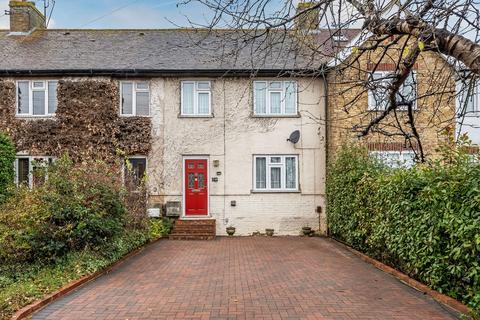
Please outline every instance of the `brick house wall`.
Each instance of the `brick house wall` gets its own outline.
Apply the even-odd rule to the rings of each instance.
[[[364,126],[377,116],[380,112],[368,111],[368,92],[364,86],[368,76],[367,70],[371,70],[378,63],[378,71],[393,71],[401,51],[398,46],[390,49],[387,55],[382,56],[380,50],[364,53],[359,59],[353,54],[345,60],[344,65],[340,65],[327,76],[328,86],[327,126],[328,152],[329,160],[333,159],[336,153],[343,143],[358,142],[366,144],[370,150],[387,151],[400,151],[409,148],[404,137],[396,136],[388,136],[378,133],[372,133],[364,137],[359,137],[355,129],[357,125]],[[414,68],[417,79],[417,109],[415,113],[415,124],[421,138],[426,157],[434,157],[439,144],[445,140],[445,128],[454,126],[455,102],[455,82],[451,68],[439,55],[429,52],[422,52]],[[401,133],[397,128],[395,117],[391,114],[381,123],[380,128],[392,134]],[[397,115],[400,122],[404,124],[407,120],[407,112],[398,110]],[[352,100],[356,100],[347,109],[345,105]]]

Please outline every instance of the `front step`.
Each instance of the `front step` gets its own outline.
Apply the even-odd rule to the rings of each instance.
[[[170,233],[169,239],[174,240],[211,240],[215,239],[216,233],[216,221],[212,219],[208,220],[205,219],[201,220],[176,220],[171,234]]]

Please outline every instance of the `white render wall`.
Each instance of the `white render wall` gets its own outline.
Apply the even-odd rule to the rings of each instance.
[[[214,116],[210,118],[180,118],[180,81],[193,78],[157,78],[151,80],[153,146],[148,161],[149,192],[151,205],[164,203],[168,201],[182,201],[182,156],[205,155],[209,157],[210,216],[217,220],[217,235],[224,235],[226,226],[236,226],[236,235],[248,235],[256,231],[265,232],[265,228],[274,228],[276,233],[282,235],[298,235],[303,226],[309,226],[316,230],[320,229],[320,218],[316,210],[318,205],[322,208],[321,221],[325,222],[325,127],[323,122],[325,109],[323,79],[296,79],[299,85],[299,109],[301,116],[292,118],[252,118],[252,78],[222,78],[208,79],[212,84],[212,107]],[[299,178],[301,193],[252,193],[253,167],[253,154],[299,154]],[[295,146],[286,140],[294,130],[301,130],[301,139]],[[213,160],[219,160],[219,167],[213,167]],[[322,222],[321,230],[325,233],[326,227]],[[218,182],[212,182],[212,177],[218,177]],[[231,206],[231,200],[236,201],[236,207]]]

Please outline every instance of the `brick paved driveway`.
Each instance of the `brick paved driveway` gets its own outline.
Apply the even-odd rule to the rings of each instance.
[[[266,319],[454,319],[454,317],[430,298],[406,286],[395,279],[364,262],[337,244],[328,239],[283,237],[273,238],[250,237],[246,238],[219,238],[214,241],[161,241],[151,246],[110,273],[82,287],[73,293],[51,304],[34,315],[33,319]]]

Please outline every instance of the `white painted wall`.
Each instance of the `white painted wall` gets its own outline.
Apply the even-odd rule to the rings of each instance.
[[[325,221],[325,140],[325,127],[321,119],[325,118],[324,92],[323,81],[319,79],[297,79],[299,86],[299,109],[301,116],[293,118],[255,118],[251,116],[253,107],[252,96],[252,80],[247,78],[226,78],[206,79],[212,81],[212,105],[214,117],[210,118],[180,118],[180,81],[192,79],[169,78],[151,79],[153,138],[153,144],[149,159],[149,191],[152,204],[182,200],[182,157],[189,155],[208,155],[210,160],[210,214],[217,220],[217,234],[224,235],[226,226],[234,226],[237,230],[237,235],[248,235],[256,231],[264,232],[266,228],[274,228],[277,235],[298,235],[303,226],[309,226],[317,230],[320,226],[320,217],[316,211],[317,205],[322,207],[322,221]],[[253,154],[299,154],[299,178],[301,193],[252,193],[253,167]],[[295,146],[286,140],[293,130],[301,130],[301,140]],[[213,167],[213,160],[219,160],[219,167]],[[234,199],[237,204],[234,208],[229,204]],[[218,182],[211,182],[213,176],[218,177]],[[321,230],[325,232],[326,226],[323,222]],[[222,172],[217,176],[215,172]]]

